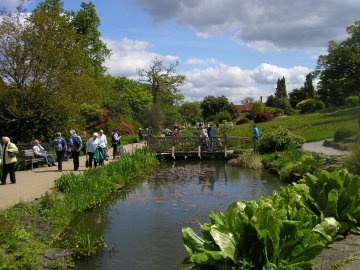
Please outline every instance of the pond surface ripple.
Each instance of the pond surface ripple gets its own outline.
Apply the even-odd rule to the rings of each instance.
[[[257,170],[248,170],[230,166],[224,161],[178,161],[163,163],[157,172],[150,176],[127,192],[108,207],[96,209],[81,216],[74,227],[86,228],[96,235],[103,235],[107,247],[99,254],[93,257],[79,260],[75,269],[82,270],[114,269],[127,270],[170,270],[183,268],[179,263],[187,254],[182,242],[181,228],[188,225],[198,232],[197,218],[201,222],[209,222],[208,216],[210,211],[216,212],[220,211],[225,212],[230,203],[240,200],[254,200],[271,194],[273,190],[278,190],[282,184],[278,179],[265,171]]]

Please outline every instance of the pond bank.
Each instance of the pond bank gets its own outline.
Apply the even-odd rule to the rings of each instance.
[[[55,181],[57,190],[52,194],[46,194],[36,201],[27,203],[20,203],[4,211],[0,211],[0,269],[66,269],[66,264],[71,263],[70,256],[57,258],[49,262],[48,257],[53,247],[66,248],[71,252],[63,254],[69,254],[75,250],[71,249],[79,247],[85,253],[96,245],[102,243],[96,239],[91,239],[88,234],[80,235],[69,243],[61,243],[62,235],[74,218],[85,211],[102,205],[116,195],[118,189],[141,179],[158,165],[158,162],[153,154],[144,148],[136,151],[132,154],[123,156],[120,160],[92,170],[88,170],[81,174],[66,174]]]
[[[45,167],[35,168],[34,170],[18,171],[16,173],[17,183],[14,185],[10,184],[4,185],[0,187],[0,209],[6,209],[22,201],[29,202],[39,198],[54,187],[54,181],[63,175],[71,172],[75,174],[83,173],[86,170],[85,165],[86,156],[80,156],[80,167],[78,171],[74,173],[72,160],[63,163],[63,172],[58,172],[56,167]],[[144,147],[145,143],[138,143],[134,144],[129,144],[124,146],[128,153],[131,153],[135,149]],[[109,161],[113,161],[111,158]]]

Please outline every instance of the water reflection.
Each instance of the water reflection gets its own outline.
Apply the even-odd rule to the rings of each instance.
[[[233,201],[257,199],[262,196],[270,195],[273,189],[278,189],[280,184],[277,179],[263,171],[246,170],[229,166],[223,161],[187,162],[176,161],[171,163],[165,163],[154,175],[150,176],[142,183],[125,192],[122,196],[108,207],[87,213],[81,217],[77,223],[89,227],[96,235],[104,235],[105,242],[110,249],[105,248],[101,254],[92,258],[78,261],[76,269],[105,269],[142,270],[181,269],[179,262],[187,255],[182,243],[181,227],[190,226],[197,230],[196,219],[207,223],[209,211],[226,211],[227,206]]]

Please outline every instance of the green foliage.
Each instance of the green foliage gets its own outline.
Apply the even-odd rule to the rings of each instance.
[[[222,111],[222,112],[217,113],[215,117],[215,118],[217,122],[218,123],[229,122],[232,120],[230,113],[226,111]]]
[[[352,137],[356,135],[357,133],[358,132],[353,129],[345,128],[347,129],[337,129],[334,135],[334,141],[337,142],[344,141],[344,139]]]
[[[245,97],[245,98],[241,100],[241,104],[244,105],[250,104],[255,102],[255,99],[252,97]]]
[[[157,104],[158,103],[167,105],[172,106],[178,104],[183,98],[183,96],[178,88],[185,83],[185,76],[176,73],[176,68],[179,64],[179,60],[166,66],[166,63],[162,60],[155,58],[152,64],[148,70],[143,69],[139,69],[138,73],[142,80],[147,86],[153,97],[153,103]]]
[[[282,127],[278,127],[277,129],[271,132],[266,134],[262,137],[261,138],[259,144],[259,148],[260,152],[265,153],[280,151],[284,150],[290,147],[299,148],[301,148],[305,141],[305,140],[302,136],[296,135],[291,132],[287,129]]]
[[[314,175],[307,174],[298,184],[284,188],[279,192],[274,192],[272,197],[264,197],[256,201],[241,201],[235,202],[229,206],[225,215],[221,213],[210,213],[211,223],[199,224],[203,237],[198,236],[190,227],[183,228],[183,241],[189,255],[182,263],[195,263],[195,269],[268,269],[310,269],[314,259],[328,244],[341,237],[338,233],[343,233],[352,229],[360,222],[360,215],[358,194],[360,190],[360,178],[344,171],[329,173],[321,170]],[[247,268],[241,268],[246,261]]]
[[[275,98],[277,99],[285,97],[287,97],[286,84],[284,75],[282,79],[279,78],[277,82],[277,85],[275,93]]]
[[[230,115],[232,119],[236,119],[237,115],[238,115],[236,106],[231,102],[224,96],[217,96],[219,97],[211,96],[206,96],[200,104],[200,106],[204,120],[208,122],[212,120],[215,120],[215,115],[220,112],[228,112]]]
[[[360,142],[357,142],[356,144],[351,147],[349,156],[345,157],[344,161],[343,162],[343,166],[351,172],[355,174],[360,175]]]
[[[312,112],[316,110],[316,104],[314,99],[305,99],[307,100],[303,100],[296,105],[296,109],[300,110],[300,112],[305,113]]]
[[[290,182],[295,181],[304,174],[309,172],[313,172],[318,164],[316,163],[318,162],[312,154],[305,154],[301,156],[300,160],[294,163],[288,163],[288,165],[280,169],[280,179],[284,181]]]
[[[346,98],[345,101],[347,105],[351,106],[355,106],[359,104],[360,102],[360,97],[358,96],[350,96]]]
[[[328,53],[319,57],[316,71],[319,75],[320,80],[318,86],[318,94],[320,95],[320,99],[326,103],[337,106],[346,104],[346,98],[350,96],[360,96],[360,77],[357,75],[360,74],[360,49],[359,45],[360,39],[360,21],[357,21],[346,29],[350,37],[339,43],[334,41],[330,41],[328,47]]]
[[[284,110],[279,108],[271,107],[266,107],[268,106],[264,107],[263,111],[270,112],[274,114],[274,116],[278,117],[279,116],[284,115]]]
[[[194,124],[197,122],[201,122],[202,120],[201,110],[200,107],[200,103],[196,102],[185,102],[187,103],[183,103],[179,108],[179,112],[183,121],[189,123]]]
[[[252,151],[245,151],[235,159],[231,159],[228,163],[231,165],[236,166],[247,168],[255,169],[259,169],[262,168],[261,156],[257,153]]]
[[[277,98],[275,102],[274,107],[280,108],[281,109],[285,111],[283,112],[287,112],[291,110],[292,109],[291,106],[289,99],[285,96]]]
[[[264,111],[265,107],[265,105],[261,102],[255,102],[253,105],[252,109],[250,113],[251,119],[254,119],[257,114],[263,111]]]

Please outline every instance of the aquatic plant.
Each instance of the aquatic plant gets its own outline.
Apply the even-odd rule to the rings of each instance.
[[[262,168],[261,156],[257,153],[253,151],[244,151],[240,156],[234,159],[229,160],[229,162],[228,162],[230,165],[242,167],[246,168],[257,169]]]
[[[274,192],[273,197],[264,197],[257,201],[238,201],[229,206],[225,215],[221,213],[210,213],[211,223],[199,224],[203,237],[198,236],[190,227],[183,228],[183,239],[184,245],[189,254],[181,263],[185,264],[194,263],[193,269],[276,269],[309,269],[314,262],[312,261],[328,244],[341,237],[338,233],[344,233],[350,230],[355,230],[360,223],[360,199],[358,195],[360,191],[360,177],[349,174],[346,170],[330,173],[320,170],[314,175],[308,174],[297,184],[283,188],[278,192]],[[242,267],[243,261],[247,262],[247,268]]]

